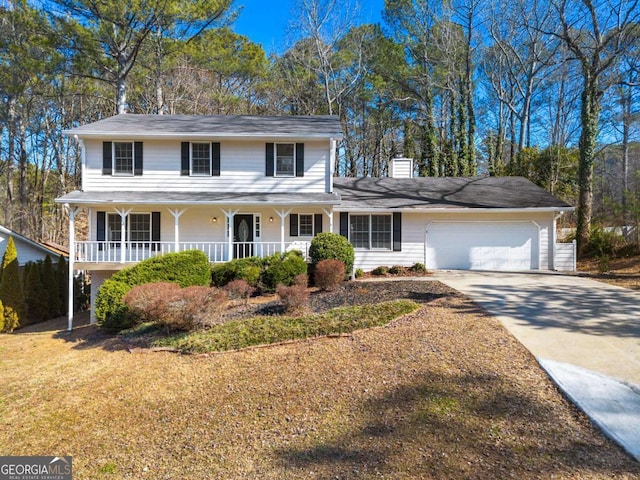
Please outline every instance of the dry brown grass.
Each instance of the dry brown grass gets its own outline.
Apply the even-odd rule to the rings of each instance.
[[[640,290],[640,256],[630,256],[632,257],[615,258],[609,259],[609,271],[605,273],[601,273],[599,269],[599,263],[597,259],[589,259],[578,262],[578,272],[594,279],[615,285],[636,290]]]
[[[130,354],[117,338],[106,336],[85,325],[68,337],[42,327],[40,332],[0,336],[1,454],[73,455],[75,479],[113,478],[260,479],[326,478],[525,479],[552,478],[592,479],[639,478],[640,466],[602,437],[556,390],[527,351],[493,319],[481,313],[463,297],[451,295],[428,302],[418,312],[384,327],[357,332],[349,337],[328,338],[209,356],[183,356],[167,353]]]

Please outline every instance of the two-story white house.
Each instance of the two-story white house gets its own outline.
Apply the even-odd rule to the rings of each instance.
[[[122,114],[64,132],[80,142],[82,158],[82,188],[56,200],[70,208],[70,267],[92,272],[92,305],[101,283],[116,270],[154,255],[197,248],[206,253],[212,263],[253,255],[263,256],[296,248],[306,253],[311,240],[320,231],[333,231],[347,237],[356,249],[355,267],[367,270],[380,265],[411,265],[420,261],[431,269],[453,268],[507,270],[554,269],[556,265],[555,222],[557,215],[572,208],[525,179],[515,177],[413,178],[412,159],[395,159],[390,169],[391,178],[334,178],[337,144],[343,133],[337,116],[167,116]],[[74,220],[78,207],[89,210],[89,240],[76,241]]]

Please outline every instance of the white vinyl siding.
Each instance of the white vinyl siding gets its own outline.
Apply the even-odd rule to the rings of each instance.
[[[181,176],[181,141],[165,140],[144,140],[144,176],[102,176],[102,141],[86,140],[86,164],[83,189],[88,192],[93,191],[167,191],[184,192],[198,192],[212,190],[223,193],[235,193],[239,192],[254,193],[258,192],[281,193],[326,193],[325,169],[330,155],[329,141],[304,141],[305,149],[305,166],[304,177],[273,177],[265,176],[265,142],[270,140],[253,141],[231,140],[221,142],[220,176]]]
[[[427,226],[436,222],[487,221],[497,225],[506,222],[519,222],[528,224],[533,232],[539,232],[539,243],[538,237],[534,236],[532,245],[533,253],[533,262],[538,262],[533,268],[542,270],[550,268],[553,251],[550,232],[553,227],[553,213],[511,213],[489,212],[467,213],[422,212],[418,213],[408,212],[402,212],[402,251],[357,249],[355,253],[355,268],[360,268],[368,272],[379,266],[388,266],[397,265],[410,266],[418,262],[425,263],[425,243]],[[338,233],[339,225],[339,212],[334,214],[334,231]],[[427,269],[435,269],[434,265],[429,265],[429,257],[426,263]]]

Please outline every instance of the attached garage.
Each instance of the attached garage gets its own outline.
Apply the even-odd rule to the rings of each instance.
[[[499,222],[477,221],[462,221],[460,222],[433,222],[427,226],[425,252],[426,264],[435,269],[491,270],[506,271],[518,271],[539,269],[539,231],[533,222]]]
[[[355,267],[369,272],[378,266],[425,264],[428,270],[447,269],[466,270],[513,271],[544,270],[555,268],[556,238],[556,218],[564,212],[571,211],[572,207],[526,179],[519,177],[482,177],[460,178],[438,177],[414,178],[334,178],[334,191],[340,195],[341,203],[335,207],[346,226],[355,223],[350,219],[371,216],[394,215],[393,249],[390,245],[361,244],[356,229],[339,229],[355,245]],[[371,238],[380,232],[369,229]]]

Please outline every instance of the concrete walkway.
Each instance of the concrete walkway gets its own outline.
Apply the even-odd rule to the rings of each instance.
[[[604,433],[619,444],[640,462],[640,293],[579,277],[548,273],[516,273],[443,271],[436,274],[436,279],[467,295],[493,315],[534,355],[560,389],[600,427]]]

